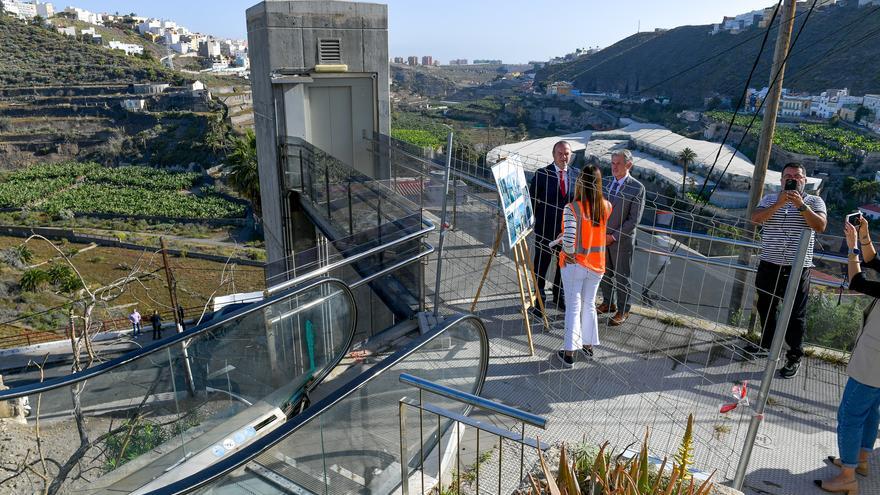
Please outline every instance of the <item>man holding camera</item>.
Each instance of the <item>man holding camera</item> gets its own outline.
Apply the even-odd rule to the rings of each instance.
[[[802,343],[805,329],[807,300],[809,291],[815,234],[825,231],[827,224],[825,203],[820,196],[805,194],[806,172],[801,163],[787,163],[782,171],[782,192],[765,195],[750,218],[753,222],[763,225],[761,240],[761,253],[755,281],[757,293],[757,309],[763,329],[760,347],[765,351],[770,348],[776,327],[776,311],[784,295],[800,236],[804,228],[810,229],[810,240],[802,273],[796,274],[800,279],[785,337],[789,349],[786,355],[786,363],[780,371],[782,378],[792,378],[797,374],[803,353]]]

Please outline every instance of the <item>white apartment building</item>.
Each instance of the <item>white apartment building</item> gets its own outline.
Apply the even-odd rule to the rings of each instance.
[[[781,100],[779,115],[786,117],[802,117],[809,116],[811,112],[812,100],[812,96],[806,96],[784,95]]]
[[[180,54],[188,54],[191,50],[191,43],[178,42],[170,45],[170,49]]]
[[[880,94],[867,94],[863,96],[863,101],[862,105],[872,111],[880,118]]]
[[[0,0],[0,1],[6,14],[22,19],[33,19],[37,14],[37,9],[35,4],[16,0]]]
[[[39,2],[34,5],[36,5],[36,9],[37,15],[47,19],[55,15],[55,11],[53,3],[39,3]]]
[[[142,54],[143,52],[143,46],[135,44],[124,43],[114,40],[109,42],[108,46],[112,49],[116,49],[123,50],[127,55]]]
[[[77,20],[91,24],[98,25],[104,25],[99,14],[83,9],[77,7],[69,6],[64,9],[64,13],[72,14],[75,18]]]
[[[155,19],[149,19],[138,24],[137,28],[138,32],[142,35],[148,32],[153,28],[157,28],[161,27],[159,21]]]
[[[180,42],[180,35],[175,31],[170,30],[167,27],[164,36],[166,46],[170,46]]]

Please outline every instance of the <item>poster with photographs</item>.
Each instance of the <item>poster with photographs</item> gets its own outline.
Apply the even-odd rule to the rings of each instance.
[[[523,239],[532,229],[534,225],[534,216],[530,197],[522,165],[517,157],[509,157],[493,166],[492,170],[505,216],[509,242],[511,246]]]

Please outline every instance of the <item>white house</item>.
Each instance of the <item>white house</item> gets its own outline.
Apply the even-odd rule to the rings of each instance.
[[[126,110],[132,112],[140,112],[146,110],[146,103],[144,99],[126,99],[122,101],[122,107]]]
[[[60,28],[56,28],[56,31],[67,36],[75,37],[76,35],[76,29],[73,25],[68,27]]]
[[[100,25],[104,25],[99,14],[83,9],[77,7],[67,6],[64,11],[65,13],[72,14],[77,20],[91,24]]]
[[[191,48],[191,43],[178,42],[177,43],[171,44],[170,47],[172,50],[180,54],[186,54],[190,52]]]
[[[170,46],[180,42],[180,36],[177,32],[170,30],[166,30],[164,37],[166,46]]]
[[[122,50],[128,55],[139,54],[143,54],[143,46],[134,44],[128,44],[113,40],[109,42],[108,46],[112,49],[117,49]]]
[[[151,28],[157,28],[161,27],[159,20],[153,19],[148,20],[140,23],[137,27],[138,32],[142,35],[148,32],[150,32]]]
[[[39,3],[39,2],[35,4],[36,6],[36,11],[38,15],[44,18],[49,18],[55,15],[55,11],[53,3]]]
[[[6,14],[22,19],[33,19],[37,14],[37,9],[35,4],[16,0],[0,0],[0,1]]]

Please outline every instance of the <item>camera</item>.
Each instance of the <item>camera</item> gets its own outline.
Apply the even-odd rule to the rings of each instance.
[[[857,228],[860,226],[860,221],[862,216],[862,212],[856,212],[846,216],[846,221]]]
[[[784,190],[787,191],[795,191],[798,189],[797,185],[797,181],[794,179],[787,179],[785,182],[784,186]]]

